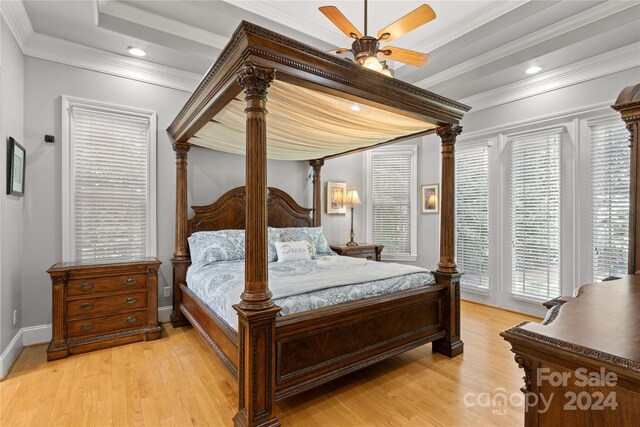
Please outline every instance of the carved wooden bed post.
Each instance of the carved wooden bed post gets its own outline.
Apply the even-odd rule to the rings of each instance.
[[[321,204],[321,169],[324,163],[324,159],[318,159],[314,160],[310,160],[309,163],[313,169],[313,206],[314,212],[313,216],[314,226],[317,227],[321,226],[321,217],[322,213]]]
[[[267,201],[268,197],[267,182],[267,164],[266,111],[267,89],[275,76],[275,70],[257,66],[251,63],[246,63],[238,74],[237,81],[244,88],[246,105],[246,192],[245,259],[245,289],[241,296],[241,302],[235,306],[239,319],[239,367],[238,372],[239,394],[239,411],[233,419],[236,426],[280,426],[279,422],[272,412],[275,399],[275,320],[280,308],[273,303],[268,286],[268,270]]]
[[[440,136],[442,144],[441,210],[440,239],[440,260],[437,269],[434,273],[437,282],[446,286],[446,290],[442,309],[443,313],[444,325],[447,335],[443,338],[433,342],[433,350],[451,357],[457,356],[463,352],[463,343],[460,338],[460,291],[459,286],[461,274],[458,272],[455,260],[455,144],[457,136],[463,131],[461,126],[448,124],[437,128],[436,133]]]
[[[621,117],[630,133],[631,158],[630,185],[629,251],[628,258],[628,274],[633,274],[640,270],[640,214],[637,182],[640,177],[640,151],[638,145],[640,141],[640,84],[627,87],[621,92],[612,108],[620,113]]]
[[[180,310],[181,298],[181,291],[179,285],[186,283],[186,277],[187,269],[190,264],[190,259],[187,248],[187,231],[188,211],[187,188],[187,158],[190,144],[183,142],[173,142],[173,146],[176,156],[176,210],[175,241],[175,252],[171,260],[174,268],[174,283],[173,308],[170,320],[173,327],[183,326],[189,323]]]

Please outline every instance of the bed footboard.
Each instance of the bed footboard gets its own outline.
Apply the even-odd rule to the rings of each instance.
[[[276,324],[276,399],[279,400],[304,391],[418,346],[444,337],[446,333],[443,324],[443,300],[446,288],[438,284],[428,287],[354,302],[279,318]]]

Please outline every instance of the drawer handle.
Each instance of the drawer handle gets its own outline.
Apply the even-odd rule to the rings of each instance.
[[[136,322],[137,318],[134,316],[130,316],[128,317],[124,320],[126,324],[127,323],[132,323]]]
[[[137,299],[132,297],[127,297],[129,298],[126,298],[124,302],[126,303],[124,304],[133,304],[137,302]]]
[[[80,329],[84,331],[88,331],[92,329],[94,326],[93,322],[88,324],[82,324],[80,327]]]
[[[84,290],[88,290],[93,288],[93,284],[89,282],[86,282],[82,284],[81,283],[80,288]]]
[[[89,310],[93,308],[93,305],[89,303],[84,303],[86,304],[82,304],[80,307],[81,310]]]
[[[129,278],[125,280],[124,283],[125,284],[129,286],[132,286],[136,284],[136,280],[133,278]]]

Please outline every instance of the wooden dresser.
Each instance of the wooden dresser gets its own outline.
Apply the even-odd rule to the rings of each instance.
[[[57,263],[48,270],[51,277],[53,289],[53,324],[52,339],[47,350],[47,357],[49,361],[66,357],[70,355],[145,340],[160,339],[161,329],[157,321],[157,273],[161,262],[155,258],[139,259],[105,263]]]
[[[634,425],[640,418],[640,275],[634,274],[618,280],[589,284],[580,288],[577,297],[561,297],[552,301],[554,305],[542,324],[527,322],[502,332],[502,336],[511,344],[516,362],[525,372],[523,392],[530,405],[526,405],[525,426],[561,425],[566,426],[607,425],[613,426]]]
[[[364,243],[357,246],[335,245],[330,245],[330,248],[339,255],[352,257],[365,258],[369,260],[381,261],[381,253],[385,245],[375,244],[370,244]]]

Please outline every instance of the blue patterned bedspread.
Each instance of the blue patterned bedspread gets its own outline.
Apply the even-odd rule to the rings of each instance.
[[[428,270],[399,264],[368,262],[364,266],[346,263],[319,262],[315,260],[299,261],[269,263],[269,280],[276,304],[282,308],[280,315],[287,315],[361,299],[429,285],[435,283],[434,277]],[[239,302],[241,293],[244,287],[244,261],[230,261],[228,262],[215,262],[207,265],[195,264],[190,267],[187,274],[187,286],[217,314],[237,331],[237,315],[231,306]],[[299,283],[299,292],[291,292],[291,283]],[[318,281],[324,284],[322,289],[318,289]],[[382,278],[378,280],[370,280],[377,275]],[[312,286],[315,279],[316,287]]]

